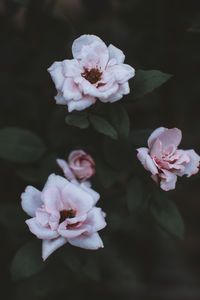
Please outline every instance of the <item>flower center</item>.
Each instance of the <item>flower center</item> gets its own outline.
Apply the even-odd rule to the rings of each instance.
[[[93,68],[89,71],[88,69],[84,69],[84,71],[81,75],[92,84],[94,84],[98,82],[101,78],[102,72],[100,72],[97,68]]]
[[[76,213],[76,211],[72,209],[68,209],[70,210],[64,210],[60,211],[60,223],[62,223],[64,221],[66,220],[64,219],[71,218],[75,217]]]

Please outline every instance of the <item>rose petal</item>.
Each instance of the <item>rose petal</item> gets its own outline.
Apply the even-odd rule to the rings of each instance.
[[[50,255],[56,250],[68,242],[67,241],[65,238],[60,237],[52,240],[43,240],[42,243],[42,257],[44,261],[48,258],[49,254]]]
[[[181,130],[180,130],[177,128],[171,128],[173,129],[168,129],[164,131],[164,132],[159,135],[159,140],[161,141],[163,149],[167,148],[169,145],[173,145],[177,148],[181,141],[182,137],[182,135]]]
[[[79,38],[75,40],[72,46],[72,51],[74,58],[76,58],[81,64],[83,66],[88,69],[95,68],[98,66],[102,71],[104,69],[108,61],[109,55],[107,47],[103,41],[99,38],[93,35],[83,35],[79,37]]]
[[[62,69],[62,62],[55,62],[48,68],[48,72],[49,72],[56,87],[56,89],[60,90],[62,88],[64,80],[64,77]]]
[[[83,35],[78,38],[75,40],[74,41],[72,45],[72,53],[74,58],[78,58],[80,56],[83,46],[89,45],[95,42],[101,42],[101,39],[98,37],[94,35],[86,34],[88,35]]]
[[[158,128],[152,132],[152,133],[148,139],[148,142],[147,143],[149,148],[151,148],[156,139],[164,132],[168,130],[166,129],[168,128],[160,127]]]
[[[42,227],[39,223],[38,223],[36,218],[32,218],[25,221],[28,226],[30,231],[40,239],[53,239],[57,237],[58,237],[58,235],[57,231],[54,231],[49,228]]]
[[[116,59],[117,63],[123,63],[125,59],[125,55],[124,54],[121,50],[114,46],[115,45],[110,44],[108,47],[109,55],[109,59],[114,59],[112,58]]]
[[[115,65],[109,68],[109,69],[113,74],[117,83],[123,84],[135,75],[135,70],[130,66],[126,64],[121,64],[119,65]]]
[[[78,61],[75,59],[67,59],[62,62],[63,66],[63,72],[66,77],[71,77],[80,76],[80,75],[83,71],[83,70],[80,65]]]
[[[68,111],[71,112],[74,110],[80,111],[85,109],[90,106],[96,102],[96,98],[91,96],[86,95],[88,96],[84,96],[80,99],[82,100],[76,101],[69,101],[68,104]]]
[[[63,237],[66,238],[75,238],[81,235],[82,233],[87,232],[87,226],[81,226],[81,229],[80,227],[71,229],[67,229],[66,225],[67,225],[65,220],[63,223],[61,223],[58,229],[59,234]]]
[[[92,196],[93,201],[93,205],[96,205],[97,202],[100,198],[100,194],[96,192],[96,191],[89,187],[89,183],[90,184],[87,180],[87,182],[82,182],[80,185],[81,188]]]
[[[189,156],[190,160],[186,165],[185,163],[185,168],[183,172],[178,173],[179,176],[187,175],[185,176],[189,177],[197,173],[198,173],[199,169],[200,157],[194,150],[187,150],[185,151]]]
[[[56,159],[56,161],[59,166],[63,171],[64,174],[66,178],[70,181],[75,179],[75,177],[73,173],[70,169],[66,161],[62,159]]]
[[[60,190],[61,190],[67,185],[69,181],[63,177],[59,176],[60,175],[51,174],[48,178],[46,183],[43,189],[43,191],[52,187],[55,187],[59,189]]]
[[[160,174],[161,180],[160,185],[161,189],[164,189],[162,190],[167,191],[175,189],[176,182],[177,180],[177,176],[171,172],[166,170],[161,170],[164,172]]]
[[[62,191],[62,200],[64,205],[64,209],[72,209],[76,211],[77,213],[77,215],[82,214],[89,211],[92,207],[94,202],[92,196],[87,192],[82,189],[78,186],[74,184],[70,183],[68,183],[68,184]]]
[[[62,92],[58,90],[58,94],[55,96],[56,104],[65,105],[67,105],[67,101],[64,97]]]
[[[63,208],[63,204],[62,202],[60,193],[58,189],[54,187],[51,187],[47,189],[42,193],[42,198],[45,206],[45,210],[50,214],[59,218],[60,216],[59,210],[60,212]]]
[[[77,238],[69,239],[68,241],[71,245],[82,248],[91,250],[95,250],[100,248],[104,248],[103,243],[98,233],[94,233],[90,235],[81,235],[81,236]]]
[[[32,217],[35,217],[35,213],[37,209],[37,208],[42,206],[41,193],[40,191],[35,188],[31,186],[27,186],[24,193],[22,193],[21,197],[22,201],[21,204],[23,209],[26,213]]]
[[[137,157],[141,162],[145,169],[149,171],[154,175],[158,174],[158,170],[149,154],[148,155],[149,150],[148,148],[142,147],[143,148],[138,148],[137,150],[138,152]]]
[[[88,214],[87,217],[86,222],[85,220],[84,224],[90,225],[91,229],[91,233],[94,232],[98,231],[102,229],[107,225],[105,221],[104,214],[101,208],[95,207],[91,209]]]
[[[73,79],[71,78],[66,78],[64,81],[62,89],[63,96],[67,102],[71,100],[77,101],[82,99],[82,95],[78,87],[75,83]]]

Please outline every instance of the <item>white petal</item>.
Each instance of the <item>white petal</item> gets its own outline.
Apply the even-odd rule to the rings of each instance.
[[[58,175],[52,174],[48,177],[48,178],[46,183],[43,189],[43,191],[51,187],[55,187],[59,189],[60,190],[61,190],[67,185],[69,181],[65,178]]]
[[[90,106],[96,102],[96,98],[91,96],[83,96],[81,100],[77,101],[72,100],[68,102],[68,111],[71,112],[74,110],[80,111],[85,109]]]
[[[86,34],[88,35],[82,35],[73,42],[72,47],[72,53],[74,58],[80,57],[79,56],[80,54],[83,46],[89,45],[97,41],[100,42],[102,42],[102,40],[98,37],[94,35]]]
[[[58,235],[57,231],[53,230],[52,230],[49,228],[42,227],[37,221],[36,218],[32,218],[25,221],[28,226],[30,231],[40,239],[53,239],[57,237],[58,237]]]
[[[124,54],[121,50],[114,46],[115,45],[110,44],[108,47],[109,53],[109,59],[111,59],[115,58],[118,64],[119,63],[123,63],[125,59],[125,55]]]
[[[160,134],[166,131],[167,129],[168,128],[160,127],[158,128],[152,132],[152,133],[148,139],[148,142],[147,143],[149,148],[151,148],[156,139],[160,136]]]
[[[22,201],[21,204],[23,209],[26,213],[32,217],[34,217],[36,209],[42,206],[41,193],[40,191],[35,188],[31,186],[27,186],[24,193],[22,193],[21,197]]]
[[[62,69],[62,62],[55,62],[48,68],[48,72],[49,72],[56,87],[56,89],[60,90],[62,87],[64,81],[64,77]]]
[[[91,250],[95,250],[100,248],[104,248],[103,243],[98,233],[94,233],[90,235],[81,235],[80,237],[72,239],[68,239],[68,241],[71,245],[82,248]]]
[[[56,250],[62,246],[66,243],[67,243],[67,240],[64,238],[60,237],[52,240],[43,240],[42,243],[42,256],[43,260],[46,260],[48,257],[50,255]]]

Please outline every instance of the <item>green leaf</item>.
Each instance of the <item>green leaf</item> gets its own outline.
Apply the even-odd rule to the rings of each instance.
[[[82,129],[88,128],[89,124],[89,122],[87,118],[87,114],[83,113],[76,113],[72,114],[68,114],[65,119],[66,123],[69,125],[70,125],[81,128]]]
[[[134,178],[130,180],[127,187],[126,199],[128,208],[130,212],[135,212],[144,210],[146,207],[146,205],[144,187],[141,181],[137,178]]]
[[[0,129],[0,158],[5,159],[11,162],[18,163],[29,163],[37,161],[45,153],[46,149],[43,141],[34,133],[24,129],[20,128],[10,127]]]
[[[91,123],[95,129],[97,131],[112,138],[116,140],[118,137],[117,133],[113,126],[107,121],[103,118],[99,116],[95,115],[91,115],[90,114],[89,119]]]
[[[170,234],[181,239],[185,238],[184,237],[184,232],[185,230],[183,221],[181,216],[176,206],[171,200],[167,198],[166,194],[163,193],[165,192],[156,192],[153,197],[153,200],[150,207],[151,213],[155,221],[166,231]]]
[[[114,184],[118,176],[118,172],[113,171],[107,164],[102,161],[96,160],[96,173],[102,185],[106,188],[108,188]]]
[[[2,202],[0,204],[0,224],[4,227],[9,230],[19,231],[23,231],[25,228],[25,215],[23,211],[20,206],[14,203]]]
[[[11,271],[12,279],[15,280],[26,278],[38,273],[44,268],[45,264],[42,260],[41,256],[42,246],[41,248],[41,243],[38,241],[31,241],[20,248],[15,255],[11,264]]]
[[[119,137],[123,138],[127,138],[129,136],[130,126],[130,122],[128,114],[124,107],[120,104],[112,104],[110,107],[110,119],[113,126],[114,126],[118,133]]]
[[[139,98],[151,92],[163,84],[173,76],[170,74],[164,73],[158,70],[137,70],[134,79],[134,90],[133,94],[135,98]]]

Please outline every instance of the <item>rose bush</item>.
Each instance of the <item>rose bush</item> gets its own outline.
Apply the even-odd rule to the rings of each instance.
[[[150,171],[152,174],[152,178],[158,183],[160,180],[160,186],[163,190],[168,191],[174,189],[177,181],[177,176],[181,176],[186,175],[189,177],[199,171],[199,167],[200,157],[194,150],[183,150],[177,149],[180,143],[182,138],[182,134],[180,130],[176,128],[170,129],[160,127],[155,130],[150,136],[148,140],[148,148],[144,147],[137,149],[138,153],[137,156],[146,170]]]
[[[103,243],[98,233],[98,231],[102,229],[106,226],[105,217],[105,213],[99,208],[95,206],[100,196],[98,193],[91,189],[87,183],[73,183],[62,177],[54,174],[51,174],[48,179],[42,191],[42,192],[29,185],[21,196],[23,209],[31,218],[26,221],[26,222],[31,232],[37,236],[37,238],[42,239],[42,258],[44,260],[57,249],[68,242],[72,245],[83,248],[93,250],[103,247]]]
[[[57,104],[68,105],[68,111],[70,112],[76,110],[80,111],[95,103],[97,99],[103,102],[114,102],[119,100],[126,94],[130,92],[128,80],[134,76],[135,72],[132,67],[124,63],[125,56],[121,50],[112,45],[106,46],[104,42],[98,37],[94,35],[82,35],[73,42],[72,49],[73,59],[68,59],[61,62],[55,62],[50,66],[48,70],[55,84],[58,93],[55,99]]]

